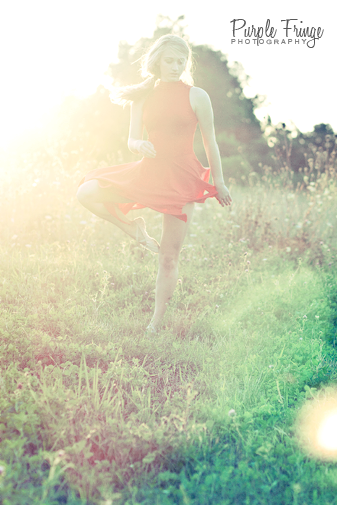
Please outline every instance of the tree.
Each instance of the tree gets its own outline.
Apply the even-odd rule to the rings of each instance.
[[[297,127],[292,131],[288,129],[284,122],[277,125],[272,125],[271,121],[269,116],[265,130],[269,144],[274,150],[275,155],[274,157],[279,168],[288,166],[287,167],[295,172],[299,172],[303,168],[307,166],[307,160],[322,157],[318,153],[324,153],[324,158],[328,161],[336,148],[335,137],[334,131],[330,125],[322,123],[314,126],[313,132],[302,133]]]

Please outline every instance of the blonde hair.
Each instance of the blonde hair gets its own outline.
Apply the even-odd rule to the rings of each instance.
[[[124,106],[134,101],[145,97],[154,87],[156,82],[160,77],[159,62],[162,54],[166,49],[171,48],[180,51],[187,59],[186,67],[180,79],[187,84],[193,85],[193,78],[191,73],[193,64],[192,57],[192,52],[188,43],[182,38],[176,35],[168,34],[161,37],[154,42],[146,52],[141,59],[141,75],[146,79],[139,84],[128,86],[114,90],[110,95],[111,102]]]

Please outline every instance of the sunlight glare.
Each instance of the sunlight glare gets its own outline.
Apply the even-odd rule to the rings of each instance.
[[[331,450],[337,450],[337,410],[333,413],[328,415],[323,421],[319,429],[317,438],[319,445],[326,449]]]
[[[315,393],[314,397],[308,398],[300,410],[295,425],[295,430],[299,446],[311,457],[324,460],[337,461],[337,392],[335,388],[328,387]]]

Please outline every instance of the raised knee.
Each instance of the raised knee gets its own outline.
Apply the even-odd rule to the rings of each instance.
[[[97,187],[96,189],[97,184],[95,180],[91,181],[89,181],[84,183],[80,185],[77,191],[76,196],[79,202],[83,205],[90,203],[94,194],[97,189]]]

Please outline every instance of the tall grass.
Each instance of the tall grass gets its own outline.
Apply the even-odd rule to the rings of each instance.
[[[193,221],[181,255],[180,278],[158,338],[151,339],[143,333],[153,311],[157,258],[134,244],[118,230],[88,213],[74,199],[77,182],[88,169],[79,162],[71,171],[56,148],[44,158],[26,159],[27,169],[9,179],[2,189],[0,280],[1,431],[0,504],[53,503],[307,503],[331,502],[334,491],[333,463],[309,463],[298,447],[290,431],[300,406],[321,385],[336,379],[335,354],[334,278],[336,263],[336,182],[332,172],[326,176],[317,169],[313,179],[294,184],[295,175],[285,168],[275,174],[266,166],[262,177],[252,173],[245,187],[229,182],[234,202],[231,208],[222,209],[214,199],[196,207]],[[150,232],[160,240],[161,217],[148,210],[143,210]],[[282,479],[282,467],[297,468]]]

